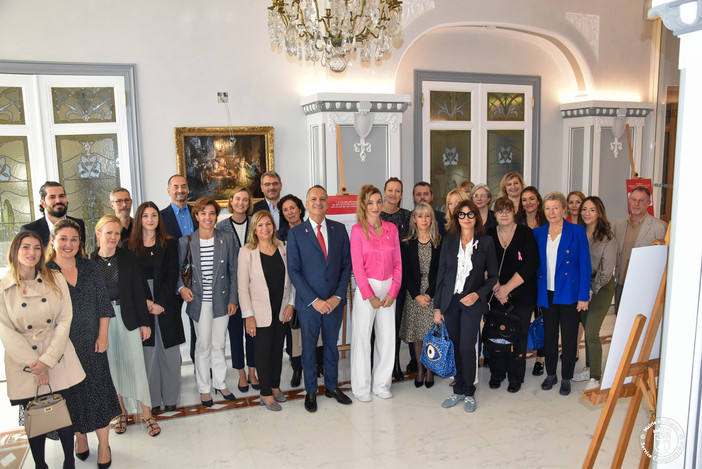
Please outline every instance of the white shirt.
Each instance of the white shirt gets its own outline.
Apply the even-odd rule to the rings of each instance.
[[[53,229],[54,223],[52,223],[50,219],[45,214],[45,219],[49,229],[50,234],[51,233]],[[67,219],[67,217],[65,214],[64,217],[60,218],[59,220]]]
[[[266,202],[269,208],[269,211],[272,215],[274,219],[276,230],[280,228],[280,213],[278,209],[276,204],[266,199]]]
[[[546,249],[547,259],[547,290],[554,291],[555,287],[555,275],[557,259],[557,254],[561,236],[560,233],[555,239],[555,240],[551,238],[550,233],[548,236]]]
[[[326,222],[326,217],[321,224],[317,224],[313,219],[309,218],[310,223],[312,227],[314,236],[317,237],[318,230],[317,226],[321,226],[321,230],[324,240],[325,245],[325,249],[328,255],[329,253],[328,234]]]
[[[465,249],[462,247],[462,243],[459,239],[459,248],[457,256],[458,263],[455,283],[454,290],[454,294],[462,293],[466,279],[472,270],[473,267],[471,257],[475,246],[472,238],[466,245]]]

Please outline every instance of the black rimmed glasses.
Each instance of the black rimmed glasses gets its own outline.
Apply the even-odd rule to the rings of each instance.
[[[467,217],[470,219],[474,219],[476,215],[475,214],[475,213],[471,211],[467,212],[461,212],[463,211],[456,213],[457,218],[462,220],[463,219]]]

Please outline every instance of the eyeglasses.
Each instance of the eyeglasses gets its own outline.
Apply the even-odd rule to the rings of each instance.
[[[266,183],[262,183],[262,187],[263,186],[267,188],[272,186],[275,187],[281,184],[278,182],[268,182]]]
[[[128,203],[132,201],[132,199],[130,198],[126,198],[124,199],[117,199],[113,201],[114,203],[119,205]]]
[[[512,210],[510,209],[503,209],[505,210],[500,210],[495,213],[498,215],[508,215],[512,213]]]
[[[487,194],[475,194],[471,197],[474,199],[485,199],[489,197]]]
[[[461,220],[467,217],[470,219],[474,219],[476,215],[475,214],[475,213],[471,211],[469,212],[461,212],[463,211],[456,213],[456,217]]]

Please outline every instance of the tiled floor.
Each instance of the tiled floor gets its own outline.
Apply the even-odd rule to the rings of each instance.
[[[435,387],[416,389],[410,379],[392,385],[393,398],[343,406],[323,396],[318,397],[319,411],[311,415],[303,409],[304,392],[292,393],[282,412],[274,413],[258,406],[256,391],[236,395],[248,400],[224,404],[221,410],[198,413],[198,400],[191,366],[183,366],[183,408],[170,418],[161,418],[162,435],[150,439],[143,425],[130,425],[124,435],[109,434],[114,468],[280,468],[293,467],[375,468],[452,467],[529,468],[574,468],[582,465],[603,406],[594,406],[578,394],[586,383],[573,383],[573,394],[567,397],[558,395],[558,386],[547,392],[540,390],[541,379],[530,375],[533,359],[529,359],[526,382],[518,394],[508,394],[504,385],[498,390],[488,389],[489,370],[479,368],[478,409],[474,414],[467,414],[460,405],[450,409],[441,409],[440,404],[449,393],[448,380],[437,379]],[[32,455],[22,453],[22,433],[17,431],[17,412],[4,397],[0,405],[0,468],[33,468]],[[609,467],[629,401],[625,398],[618,406],[595,467]],[[641,452],[638,445],[639,432],[647,422],[648,414],[642,407],[623,467],[637,467]],[[49,467],[61,467],[62,455],[58,442],[46,442]],[[76,468],[96,466],[97,439],[90,434],[91,456],[86,462],[76,461]],[[347,382],[349,377],[349,361],[347,357],[340,364],[340,380]],[[283,389],[288,391],[291,372],[286,360],[283,375]],[[611,334],[615,316],[606,317],[602,334]],[[227,376],[230,389],[236,390],[236,373]],[[575,367],[577,372],[584,365],[582,357]],[[6,395],[4,382],[0,387],[0,395]],[[402,363],[408,362],[405,346]]]

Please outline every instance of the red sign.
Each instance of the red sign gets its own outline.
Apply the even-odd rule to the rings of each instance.
[[[649,190],[650,193],[653,194],[652,179],[626,179],[627,200],[631,192],[631,191],[638,187],[644,187]],[[651,203],[648,208],[648,213],[653,216],[654,214],[653,201],[653,197],[651,197]]]
[[[349,195],[347,196],[328,196],[328,208],[327,215],[346,215],[355,214],[356,210],[356,205],[357,195]]]

